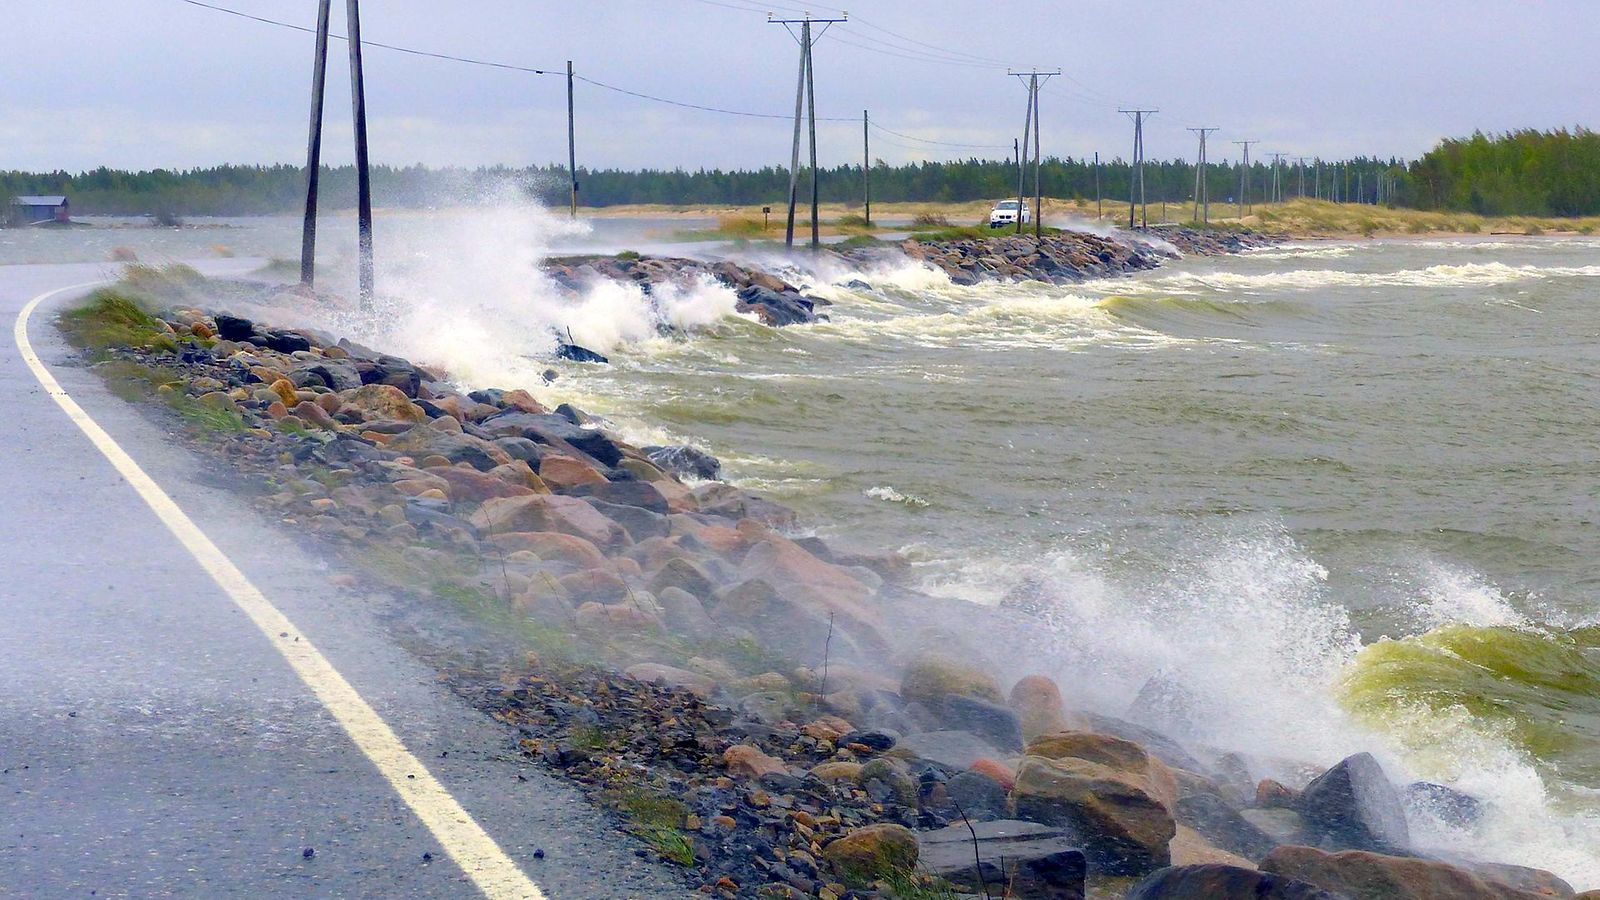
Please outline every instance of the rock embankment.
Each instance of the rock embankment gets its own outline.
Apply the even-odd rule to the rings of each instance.
[[[1165,227],[1156,231],[1111,236],[1082,232],[1065,232],[1036,239],[1030,234],[936,241],[905,240],[898,248],[906,256],[943,270],[957,284],[970,285],[988,281],[1038,280],[1064,285],[1097,278],[1113,277],[1156,268],[1165,260],[1185,255],[1219,255],[1273,244],[1278,238],[1255,232],[1219,232]],[[844,256],[864,260],[882,256],[871,248],[843,252]]]
[[[689,286],[698,281],[715,283],[734,289],[738,298],[737,311],[756,314],[764,324],[776,327],[827,319],[816,312],[816,307],[830,305],[826,299],[803,294],[799,288],[763,270],[726,260],[711,262],[684,258],[627,255],[564,257],[547,261],[543,267],[546,274],[564,288],[578,293],[587,284],[601,278],[632,283],[649,293],[666,284]]]
[[[1410,843],[1405,797],[1445,798],[1464,829],[1483,811],[1479,801],[1435,784],[1398,788],[1374,758],[1361,753],[1291,787],[1279,762],[1181,744],[1177,737],[1079,706],[1078,695],[1042,673],[1001,681],[989,648],[1013,646],[1038,623],[1004,606],[988,609],[923,595],[902,582],[907,561],[893,554],[859,554],[795,532],[796,514],[779,504],[715,480],[716,460],[689,448],[637,448],[567,403],[551,407],[525,390],[459,390],[443,373],[331,337],[188,308],[166,312],[150,345],[113,353],[116,362],[149,367],[180,409],[209,411],[191,434],[224,457],[275,519],[335,549],[357,575],[412,594],[426,609],[467,611],[482,631],[457,652],[472,664],[441,663],[463,694],[504,723],[530,761],[571,777],[643,840],[639,852],[676,865],[707,897],[844,898],[969,895],[1081,899],[1089,889],[1144,898],[1573,896],[1561,880],[1538,870],[1427,859]],[[961,623],[961,634],[923,626],[936,618]]]

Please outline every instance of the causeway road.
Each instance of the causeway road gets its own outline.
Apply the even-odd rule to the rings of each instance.
[[[0,265],[0,604],[0,897],[688,897],[673,874],[646,860],[570,787],[519,760],[513,734],[448,692],[432,670],[398,645],[381,619],[395,600],[335,587],[329,568],[225,486],[225,476],[174,441],[153,418],[112,395],[60,340],[52,321],[69,303],[117,272],[110,264]],[[260,260],[217,260],[199,265],[208,275],[246,274]]]

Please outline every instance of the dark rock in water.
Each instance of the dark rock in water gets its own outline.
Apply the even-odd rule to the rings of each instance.
[[[578,362],[606,364],[610,362],[606,356],[578,345],[566,343],[559,343],[554,354],[557,358]]]
[[[1399,794],[1376,760],[1369,753],[1359,753],[1345,759],[1310,783],[1300,797],[1298,809],[1309,825],[1324,841],[1341,848],[1404,852],[1409,848],[1410,836]]]
[[[792,290],[777,291],[758,285],[753,284],[737,291],[738,302],[736,308],[741,312],[755,312],[764,324],[777,327],[814,322],[817,318],[814,309],[814,301]]]
[[[1426,810],[1448,824],[1459,826],[1471,826],[1480,821],[1484,812],[1484,802],[1476,798],[1446,786],[1427,782],[1416,782],[1406,786],[1404,793],[1408,805]]]
[[[1202,793],[1181,797],[1173,814],[1178,822],[1191,828],[1216,847],[1252,860],[1260,858],[1281,843],[1242,816],[1240,812],[1216,795]]]
[[[946,792],[953,805],[952,813],[965,816],[971,822],[982,822],[1006,818],[1008,814],[1006,789],[992,778],[980,772],[966,771],[952,776],[946,784]]]
[[[1081,900],[1085,895],[1086,857],[1067,830],[1011,819],[967,824],[957,824],[919,835],[920,867],[965,891],[1020,898],[1049,898],[1053,900]]]
[[[569,403],[563,403],[555,408],[554,413],[567,419],[575,425],[588,425],[595,421],[593,417]]]
[[[250,319],[223,314],[216,314],[214,318],[218,337],[224,340],[240,343],[249,341],[254,333],[254,324]]]
[[[1023,749],[1022,731],[1016,713],[1004,706],[976,698],[960,695],[950,695],[940,705],[940,712],[943,720],[949,726],[975,734],[1003,750],[1018,751]]]
[[[872,286],[868,283],[860,279],[850,279],[842,285],[848,289],[860,291],[868,291],[872,290]]]
[[[1169,867],[1154,872],[1136,885],[1126,896],[1125,900],[1353,900],[1342,894],[1333,894],[1314,885],[1281,875],[1221,864],[1205,864]]]
[[[717,458],[694,447],[686,445],[644,447],[643,451],[651,462],[663,470],[680,476],[704,480],[717,480],[720,476],[721,463]]]

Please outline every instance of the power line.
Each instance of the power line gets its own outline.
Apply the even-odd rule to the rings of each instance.
[[[580,75],[574,75],[575,79],[596,87],[637,98],[688,109],[753,118],[776,119],[787,119],[791,117],[787,114],[763,113],[730,109],[674,100],[618,87]],[[818,121],[837,122],[855,122],[854,117],[818,117]]]
[[[509,70],[538,75],[558,75],[563,73],[553,69],[543,69],[441,53],[361,39],[361,46],[379,48],[417,56],[505,70]],[[196,0],[178,0],[186,4],[262,23],[310,34],[317,34],[315,29],[287,22],[267,18]],[[329,38],[347,41],[347,36],[330,33]]]
[[[873,121],[871,127],[881,132],[910,140],[933,145],[967,149],[1007,149],[1000,145],[974,144],[935,140],[923,138],[886,128]]]

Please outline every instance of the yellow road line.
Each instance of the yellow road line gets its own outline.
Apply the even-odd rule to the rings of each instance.
[[[449,856],[487,898],[498,900],[543,900],[543,893],[412,753],[372,707],[296,627],[251,582],[135,461],[66,393],[34,351],[26,333],[30,316],[42,302],[57,294],[90,287],[104,282],[92,282],[53,290],[32,299],[15,319],[14,338],[21,355],[49,396],[94,444],[218,585],[253,622],[438,841]]]

